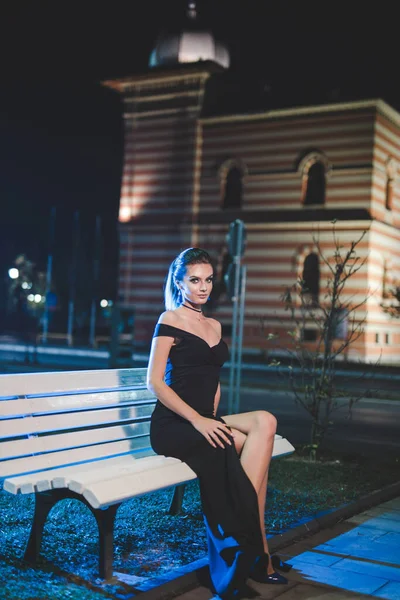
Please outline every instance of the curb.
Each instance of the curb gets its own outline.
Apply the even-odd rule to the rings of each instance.
[[[352,502],[327,512],[322,512],[314,518],[283,533],[268,537],[268,542],[273,552],[283,548],[302,538],[307,537],[332,526],[372,507],[394,498],[400,495],[400,481],[375,491]],[[206,577],[207,564],[201,564],[207,559],[201,559],[176,570],[177,576],[165,583],[165,577],[155,578],[147,583],[146,588],[142,590],[140,585],[135,588],[135,593],[130,598],[139,597],[143,600],[171,600],[177,596],[193,589],[199,586],[199,581]],[[183,575],[178,574],[185,570]],[[147,589],[150,584],[152,589]]]

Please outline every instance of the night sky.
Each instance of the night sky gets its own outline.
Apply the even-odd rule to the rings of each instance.
[[[113,296],[117,259],[116,221],[122,164],[123,134],[119,95],[102,87],[100,81],[146,70],[148,57],[158,34],[164,29],[178,28],[184,19],[186,2],[179,0],[115,1],[111,2],[17,1],[2,3],[0,14],[1,31],[2,87],[0,98],[0,185],[1,201],[0,278],[4,281],[8,267],[18,253],[25,252],[41,266],[46,263],[48,216],[51,206],[58,207],[56,276],[61,279],[67,270],[73,210],[79,209],[83,219],[87,259],[90,264],[91,233],[94,228],[94,214],[101,214],[104,225],[102,285],[106,295]],[[231,98],[231,105],[250,110],[279,106],[381,97],[400,110],[398,28],[396,16],[387,10],[389,3],[372,3],[369,9],[364,2],[272,2],[268,0],[199,0],[199,20],[211,27],[217,37],[229,44],[232,66],[229,76],[231,94],[241,98]]]

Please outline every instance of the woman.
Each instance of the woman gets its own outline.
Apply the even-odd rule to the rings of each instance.
[[[211,580],[218,594],[224,598],[236,598],[248,577],[267,583],[288,583],[285,578],[272,570],[264,524],[264,514],[268,473],[276,427],[276,419],[269,412],[259,411],[227,416],[222,419],[216,417],[220,396],[219,372],[222,365],[228,357],[228,349],[221,337],[221,326],[219,322],[203,315],[202,306],[207,302],[213,286],[213,269],[210,257],[205,250],[190,247],[179,254],[170,267],[165,290],[166,311],[160,316],[153,338],[148,371],[148,388],[159,398],[151,420],[151,443],[156,453],[175,457],[187,463],[198,475],[207,534]]]

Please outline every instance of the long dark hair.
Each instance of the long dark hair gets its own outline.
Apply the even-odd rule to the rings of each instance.
[[[209,264],[213,267],[212,261],[210,256],[205,250],[198,248],[187,248],[178,255],[170,265],[165,285],[164,292],[165,306],[166,310],[174,310],[182,304],[182,296],[177,284],[185,276],[188,265],[195,264]]]

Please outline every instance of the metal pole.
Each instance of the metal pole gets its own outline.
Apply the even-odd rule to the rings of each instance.
[[[237,266],[235,269],[235,295],[233,299],[232,333],[231,339],[230,366],[229,390],[228,403],[228,414],[233,414],[234,394],[234,388],[236,361],[237,326],[238,306],[238,298],[236,292],[236,282],[238,278],[236,274],[237,272]],[[234,260],[239,260],[236,256]]]
[[[100,268],[100,254],[101,232],[101,219],[99,215],[96,216],[95,233],[94,260],[93,261],[93,294],[91,306],[90,319],[90,325],[89,342],[91,346],[95,346],[95,338],[96,316],[96,305],[98,297],[98,284]]]
[[[230,360],[231,358],[229,385],[228,408],[228,414],[232,414],[234,401],[234,387],[236,363],[237,345],[238,315],[238,309],[240,278],[240,261],[241,263],[240,251],[242,243],[242,228],[240,228],[238,234],[236,253],[234,257],[235,271],[235,281],[233,303],[232,335],[231,338],[231,353]]]
[[[240,407],[240,398],[241,376],[242,355],[243,337],[244,321],[245,303],[247,268],[244,264],[242,268],[240,297],[239,314],[239,325],[238,340],[236,381],[235,390],[234,412],[238,414]]]
[[[44,344],[47,343],[49,309],[48,304],[48,298],[51,287],[52,274],[53,258],[53,252],[54,238],[55,228],[56,208],[52,207],[50,215],[49,240],[49,250],[47,264],[46,282],[45,301],[44,311],[43,318],[43,324],[42,341]]]
[[[70,274],[70,297],[68,307],[67,341],[69,346],[72,346],[73,340],[74,308],[75,310],[76,281],[76,275],[79,244],[79,211],[75,211],[73,224],[72,245],[72,258]]]

